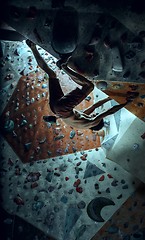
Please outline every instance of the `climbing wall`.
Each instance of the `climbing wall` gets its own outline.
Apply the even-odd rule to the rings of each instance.
[[[145,186],[144,184],[140,184],[140,185],[136,191],[136,192],[131,195],[131,196],[110,219],[102,228],[92,239],[92,240],[103,239],[110,239],[114,240],[119,239],[141,239],[141,240],[145,239],[145,217],[144,219],[145,203],[144,199],[145,197]]]
[[[89,149],[96,148],[100,146],[100,137],[98,136],[90,130],[79,130],[66,125],[61,119],[58,119],[56,125],[52,125],[43,121],[43,116],[53,115],[49,107],[48,100],[48,76],[42,71],[38,71],[31,73],[26,76],[21,77],[16,88],[5,109],[2,115],[1,122],[2,120],[2,131],[6,139],[13,148],[20,158],[24,163],[52,157],[64,155],[70,153],[74,153],[77,151],[83,151]],[[78,107],[81,109],[87,108],[93,101],[93,96],[90,96],[90,98],[86,98]],[[63,84],[63,89],[69,91],[70,87],[66,85],[68,78],[66,76],[67,80]],[[7,120],[12,122],[6,125]],[[11,130],[11,124],[14,125]]]
[[[47,114],[51,113],[48,104],[48,95],[46,87],[47,81],[47,76],[37,68],[35,72],[26,74],[25,64],[29,66],[30,73],[34,68],[34,64],[29,51],[28,55],[21,55],[18,46],[12,43],[7,43],[5,49],[9,52],[6,52],[6,57],[2,63],[2,67],[4,85],[1,91],[1,97],[0,101],[1,105],[7,103],[2,116],[3,121],[7,115],[15,123],[12,133],[3,134],[6,140],[1,139],[0,148],[1,170],[0,168],[1,182],[0,186],[1,192],[1,201],[2,205],[7,212],[11,213],[14,218],[4,219],[4,223],[10,238],[15,239],[15,231],[10,232],[8,226],[12,226],[12,230],[17,225],[16,231],[20,238],[25,238],[26,234],[24,234],[25,229],[20,222],[17,223],[15,216],[16,215],[43,231],[46,235],[46,239],[75,239],[79,240],[90,239],[106,224],[102,231],[97,239],[105,238],[128,239],[132,236],[136,239],[139,235],[143,236],[144,220],[144,190],[140,191],[141,195],[133,195],[122,208],[121,206],[131,195],[141,182],[116,163],[107,159],[102,148],[95,148],[100,139],[94,135],[75,129],[69,128],[58,121],[57,130],[61,127],[63,131],[55,133],[56,129],[51,127],[42,121],[43,111]],[[79,150],[70,154],[63,153],[63,155],[59,154],[54,157],[48,156],[47,159],[41,160],[41,147],[46,146],[48,151],[50,148],[46,143],[45,136],[49,142],[50,135],[53,142],[51,148],[58,143],[62,144],[60,149],[64,150],[63,146],[70,142],[70,146],[74,146],[74,142],[77,139],[82,142],[81,149],[85,149],[84,142],[86,137],[86,148],[89,143],[94,144],[87,150]],[[60,79],[64,91],[72,90],[72,82],[61,70]],[[90,95],[91,99],[87,98],[79,108],[84,108],[91,104],[94,96]],[[39,154],[40,160],[32,161],[29,158],[29,150],[36,159]],[[11,95],[12,88],[15,84],[15,80],[18,82],[15,92]],[[75,130],[75,136],[71,140],[70,135],[71,130]],[[97,208],[93,208],[94,204],[100,203],[100,199],[104,201]],[[98,100],[101,96],[96,92],[93,99]],[[53,140],[62,134],[66,135],[63,139]],[[39,239],[37,230],[32,238]],[[14,126],[12,123],[7,125],[7,130]],[[23,149],[23,155],[18,156],[20,149]],[[16,78],[16,72],[24,76]],[[23,164],[22,159],[25,163],[24,155],[29,164]],[[20,48],[23,49],[25,43],[20,43]],[[13,54],[17,48],[19,55]],[[38,133],[35,136],[33,129]],[[47,60],[52,67],[50,59]],[[112,216],[118,210],[117,215]],[[6,94],[6,101],[3,100]],[[64,131],[67,127],[69,131]],[[36,151],[33,150],[36,145]]]

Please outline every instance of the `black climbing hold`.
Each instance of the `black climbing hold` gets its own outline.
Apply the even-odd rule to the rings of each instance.
[[[33,142],[29,142],[29,143],[24,144],[24,147],[25,151],[29,151],[31,147],[32,143]]]
[[[96,68],[93,73],[94,74],[94,78],[95,77],[99,76],[99,72]]]
[[[143,107],[145,105],[143,103],[139,102],[137,104],[138,107]]]
[[[130,75],[130,70],[129,70],[125,72],[123,76],[124,79],[125,77],[125,79],[129,77]]]
[[[145,71],[144,71],[140,73],[139,72],[139,76],[144,79],[145,79]]]
[[[87,204],[83,201],[80,201],[77,205],[79,209],[84,209],[86,205]]]
[[[145,38],[145,31],[140,31],[139,34],[140,39],[141,38]]]
[[[130,50],[128,52],[127,51],[125,55],[126,59],[128,59],[129,60],[134,58],[136,54],[136,53]]]
[[[115,205],[115,203],[110,199],[103,197],[97,197],[94,199],[88,204],[87,209],[88,216],[93,220],[99,222],[104,222],[104,220],[101,215],[101,211],[103,207],[110,205]]]
[[[96,190],[100,189],[99,188],[99,186],[96,182],[94,185]]]
[[[128,40],[127,39],[128,35],[126,31],[125,33],[122,34],[120,38],[123,44],[124,43]]]
[[[141,68],[144,68],[145,66],[145,59],[144,61],[142,61],[141,65],[140,63]]]
[[[120,194],[117,198],[117,199],[121,199],[122,198],[122,194]]]
[[[111,41],[109,35],[107,35],[104,39],[104,45],[106,48],[110,48],[112,44],[111,45]]]
[[[134,38],[131,44],[132,48],[134,48],[136,50],[140,51],[141,50],[143,46],[143,42],[141,38],[137,37],[135,38]]]

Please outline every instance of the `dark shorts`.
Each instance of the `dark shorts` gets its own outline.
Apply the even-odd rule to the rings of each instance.
[[[50,98],[49,99],[50,107],[53,112],[60,117],[65,118],[69,117],[72,113],[73,108],[76,106],[85,99],[86,95],[87,96],[85,92],[84,92],[78,88],[77,88],[73,90],[69,93],[65,95],[64,94],[61,88],[59,83],[59,79],[55,78],[51,79],[49,79],[49,88],[50,94],[49,92]]]

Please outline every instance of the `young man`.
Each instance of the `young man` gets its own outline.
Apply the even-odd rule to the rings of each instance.
[[[125,102],[124,104],[117,105],[106,111],[100,114],[92,114],[96,108],[97,108],[110,100],[110,96],[94,104],[88,108],[83,111],[79,111],[74,108],[80,103],[92,92],[94,88],[94,84],[86,78],[75,72],[71,69],[67,67],[67,63],[61,65],[62,69],[71,77],[73,81],[83,87],[81,89],[77,88],[65,95],[62,91],[60,84],[55,72],[51,69],[49,67],[45,61],[40,55],[37,49],[35,44],[29,40],[26,40],[27,45],[30,47],[35,57],[39,67],[47,73],[49,77],[49,101],[50,107],[55,116],[44,116],[43,119],[48,122],[55,123],[57,118],[62,118],[63,121],[70,126],[82,129],[101,130],[104,125],[103,119],[107,116],[116,112],[122,108],[131,101],[130,100]]]

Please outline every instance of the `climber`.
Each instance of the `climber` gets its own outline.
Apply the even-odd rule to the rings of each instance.
[[[67,62],[61,65],[62,69],[70,76],[73,81],[81,86],[81,89],[77,88],[65,95],[62,90],[58,79],[55,72],[51,69],[49,67],[45,61],[40,55],[34,43],[27,39],[26,42],[31,49],[35,57],[39,67],[47,73],[49,77],[49,100],[50,108],[55,115],[53,116],[43,116],[43,118],[46,122],[55,123],[57,118],[61,118],[65,123],[73,127],[84,129],[89,129],[98,131],[103,128],[104,124],[103,119],[107,116],[116,112],[125,106],[133,100],[126,100],[126,102],[122,104],[114,106],[110,109],[104,112],[99,114],[93,113],[95,109],[101,106],[105,103],[112,99],[109,97],[106,98],[97,102],[88,108],[83,111],[79,111],[74,108],[80,103],[92,92],[94,88],[94,84],[86,78],[75,72],[67,66]]]

